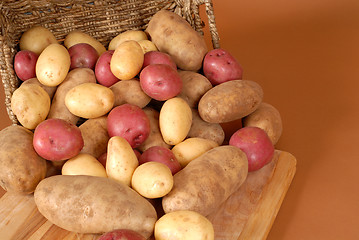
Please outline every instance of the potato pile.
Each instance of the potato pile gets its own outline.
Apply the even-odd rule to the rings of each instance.
[[[29,194],[34,193],[35,201],[39,210],[48,220],[64,229],[80,233],[105,234],[100,238],[126,236],[130,239],[147,239],[152,236],[159,240],[172,239],[214,239],[213,227],[206,217],[243,184],[249,171],[256,171],[271,161],[274,151],[274,146],[282,133],[282,122],[278,110],[264,101],[262,88],[254,81],[242,80],[243,69],[236,59],[224,49],[208,49],[204,40],[184,19],[169,11],[160,10],[150,21],[146,30],[130,30],[120,33],[112,39],[107,47],[86,33],[74,31],[67,35],[62,45],[47,28],[36,26],[23,33],[14,62],[15,71],[22,83],[12,96],[11,107],[20,124],[7,127],[0,132],[0,185],[7,191]],[[221,124],[242,120],[235,133],[229,137]]]

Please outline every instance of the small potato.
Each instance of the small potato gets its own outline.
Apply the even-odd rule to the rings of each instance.
[[[29,29],[23,33],[20,39],[19,45],[21,50],[29,50],[36,53],[38,55],[49,45],[54,43],[58,43],[58,42],[52,32],[48,29],[44,27],[40,26],[34,26]]]
[[[202,66],[203,59],[208,50],[204,38],[197,32],[196,32],[186,20],[175,13],[167,10],[159,10],[151,19],[146,30],[146,31],[150,36],[152,41],[161,52],[169,53],[178,67],[183,70],[198,71]]]
[[[82,153],[66,161],[62,168],[62,175],[85,175],[103,177],[107,177],[106,171],[103,165],[95,158],[91,155]]]
[[[131,187],[135,190],[141,195],[147,198],[153,199],[154,198],[159,198],[165,196],[172,189],[173,185],[173,177],[171,171],[167,166],[162,163],[158,162],[147,162],[137,167],[133,174],[131,182]]]
[[[24,50],[17,52],[14,58],[14,69],[16,74],[21,81],[25,81],[29,79],[34,78],[36,77],[35,66],[36,68],[36,63],[38,58],[38,54],[28,50]]]
[[[140,84],[139,80],[135,79],[131,79],[133,80],[121,81],[120,81],[112,85],[110,88],[113,92],[115,97],[115,100],[114,107],[127,103],[135,105],[141,108],[144,108],[151,100],[151,99],[143,90],[140,85]]]
[[[189,138],[197,137],[211,140],[215,142],[219,145],[223,143],[225,138],[225,134],[224,130],[220,124],[216,123],[209,123],[203,120],[200,116],[197,109],[192,109],[192,117],[193,115],[192,125],[188,135]]]
[[[65,37],[64,44],[67,49],[68,49],[74,45],[80,43],[85,43],[89,44],[97,50],[98,56],[101,56],[102,53],[106,51],[106,48],[97,40],[91,36],[87,34],[77,30],[75,30],[71,32]]]
[[[95,73],[98,83],[104,86],[109,87],[118,82],[120,80],[111,72],[110,65],[111,59],[114,52],[114,50],[110,50],[105,52],[98,58],[98,59],[95,66]]]
[[[154,109],[150,107],[145,107],[143,110],[149,119],[150,121],[150,131],[149,135],[145,141],[138,147],[137,147],[140,151],[144,152],[145,151],[151,147],[156,146],[161,146],[169,149],[170,145],[166,143],[163,139],[162,135],[159,128],[159,112]]]
[[[70,56],[67,50],[64,46],[57,44],[51,44],[45,48],[39,56],[36,65],[36,76],[41,83],[47,86],[58,86],[65,78],[70,68],[71,62]]]
[[[170,66],[177,70],[177,68],[176,64],[173,60],[169,54],[163,52],[155,51],[151,51],[144,54],[144,60],[142,69],[149,65],[154,64],[165,64]]]
[[[128,40],[119,45],[116,49],[112,56],[110,63],[110,68],[112,73],[118,78],[122,80],[129,80],[134,78],[141,70],[143,63],[144,59],[144,55],[143,51],[141,47],[137,42],[132,40]]]
[[[190,162],[204,153],[215,147],[219,146],[218,145],[217,143],[211,140],[202,138],[189,138],[183,141],[184,142],[179,143],[172,148],[172,151],[178,161],[182,167],[183,167],[187,166],[189,162]]]
[[[85,43],[78,43],[68,48],[68,51],[70,55],[71,61],[70,69],[81,68],[87,68],[94,69],[96,63],[99,57],[99,56],[95,48],[90,45],[91,44]]]
[[[138,42],[142,40],[147,40],[148,38],[145,32],[140,30],[128,30],[119,34],[110,41],[108,48],[108,50],[114,50],[122,43],[129,40],[137,41]]]
[[[70,71],[67,75],[64,81],[58,86],[52,101],[49,113],[47,117],[49,119],[53,118],[57,118],[65,120],[73,124],[77,123],[80,117],[75,115],[69,111],[65,104],[65,97],[69,90],[83,83],[96,83],[96,79],[93,70],[86,68],[78,68]]]
[[[159,124],[162,135],[165,142],[170,145],[175,145],[183,141],[186,137],[191,127],[192,123],[192,112],[186,101],[179,97],[175,97],[168,100],[164,103],[161,109],[159,117]]]
[[[260,85],[253,81],[247,80],[234,80],[225,82],[214,87],[205,93],[200,100],[198,106],[198,110],[200,115],[203,120],[212,123],[221,123],[233,121],[245,117],[256,110],[262,101],[263,97],[263,91]]]
[[[163,210],[167,213],[182,210],[188,210],[195,211],[205,216],[209,215],[213,211],[219,207],[228,197],[240,187],[247,177],[248,171],[248,161],[245,153],[237,147],[226,145],[213,148],[192,161],[184,168],[174,176],[174,185],[170,193],[163,197],[162,202]]]
[[[249,126],[258,127],[264,130],[267,134],[271,140],[274,146],[277,143],[282,133],[283,129],[281,116],[279,112],[275,107],[270,104],[262,102],[256,110],[243,119],[243,126],[245,127]]]
[[[211,222],[207,218],[200,214],[194,211],[190,211],[182,210],[184,211],[179,211],[168,213],[163,216],[156,222],[155,226],[154,235],[156,240],[172,240],[176,239],[187,240],[214,240],[214,228]]]
[[[19,125],[10,125],[0,131],[0,181],[0,185],[5,191],[25,194],[29,194],[33,192],[39,182],[45,178],[46,172],[46,160],[40,157],[35,151],[33,147],[33,133],[27,129]]]
[[[32,78],[27,80],[22,83],[22,85],[31,84],[36,84],[42,87],[48,94],[51,100],[52,98],[53,100],[53,97],[57,89],[57,87],[51,87],[44,85],[43,84],[39,82],[39,80],[35,77],[36,78]],[[51,104],[52,106],[53,102],[51,102]],[[51,111],[51,107],[50,106],[50,109]],[[49,113],[50,115],[50,112]]]
[[[107,151],[107,146],[109,139],[107,128],[107,116],[101,116],[103,117],[89,119],[87,120],[79,126],[84,141],[84,145],[80,153],[86,153],[90,154],[96,158],[98,158]]]
[[[69,111],[73,114],[79,117],[86,118],[96,118],[104,115],[108,113],[112,109],[114,102],[114,95],[112,91],[108,88],[99,84],[93,83],[84,83],[74,87],[68,91],[65,97],[65,104]]]
[[[11,108],[13,112],[16,116],[21,125],[29,129],[35,129],[38,124],[45,120],[49,112],[50,108],[50,104],[51,100],[47,92],[43,88],[36,84],[27,84],[21,86],[13,92],[11,100]]]
[[[212,85],[208,79],[204,76],[198,73],[190,71],[179,71],[179,75],[183,83],[182,91],[181,92],[178,96],[186,100],[191,108],[197,108],[200,99],[206,92],[212,88]]]
[[[115,137],[111,137],[108,143],[107,156],[106,166],[106,170],[108,177],[124,184],[130,186],[133,173],[138,166],[138,160],[136,155],[127,140],[122,137],[118,136],[113,136]]]
[[[108,178],[92,176],[79,175],[75,176],[69,175],[58,175],[44,179],[37,187],[34,194],[34,199],[39,212],[52,223],[68,231],[79,233],[86,233],[101,234],[118,229],[129,229],[137,232],[147,239],[152,235],[155,223],[157,219],[157,214],[155,209],[150,202],[145,199],[132,189],[124,184],[119,183]]]
[[[158,51],[157,47],[155,45],[152,41],[146,39],[142,40],[138,41],[138,42],[140,45],[144,53],[144,54],[148,52],[154,51]]]

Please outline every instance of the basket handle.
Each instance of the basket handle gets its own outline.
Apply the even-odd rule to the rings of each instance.
[[[216,25],[214,13],[212,0],[175,0],[175,3],[180,7],[174,11],[178,14],[182,16],[199,32],[203,35],[203,23],[199,15],[199,6],[203,4],[205,5],[205,9],[207,17],[209,30],[211,35],[212,44],[214,48],[220,48],[219,40],[220,40]]]

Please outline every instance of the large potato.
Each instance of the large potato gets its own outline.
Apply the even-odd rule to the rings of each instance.
[[[116,49],[112,56],[110,63],[110,68],[112,73],[118,78],[122,80],[128,80],[132,79],[141,71],[144,59],[144,54],[141,46],[136,41],[132,40],[128,40],[119,45]]]
[[[78,30],[75,30],[71,32],[65,37],[64,44],[66,47],[68,49],[74,45],[78,44],[79,43],[86,43],[90,45],[95,48],[99,56],[106,51],[106,48],[97,40],[91,36],[85,33]]]
[[[114,106],[118,106],[127,103],[135,105],[141,108],[144,108],[151,100],[151,99],[141,88],[139,80],[135,79],[131,79],[133,80],[121,81],[120,81],[112,85],[110,88],[113,92],[115,97],[115,101]]]
[[[86,118],[95,118],[100,117],[108,113],[112,109],[114,102],[114,95],[111,89],[96,83],[83,83],[74,87],[67,92],[65,98],[65,104],[69,111],[73,114],[79,117]]]
[[[29,194],[33,192],[40,181],[45,178],[46,172],[46,161],[36,153],[33,147],[33,133],[22,126],[16,125],[11,125],[0,131],[0,185],[5,191]]]
[[[267,134],[274,146],[277,143],[282,133],[283,129],[281,116],[279,112],[275,107],[270,104],[262,102],[256,110],[252,113],[247,116],[243,119],[243,126],[248,127],[246,126],[258,127],[264,130]]]
[[[57,118],[65,120],[73,124],[77,123],[80,118],[69,111],[65,104],[65,98],[68,91],[74,87],[79,85],[83,83],[96,83],[96,79],[93,70],[86,68],[77,68],[70,71],[67,75],[64,81],[58,86],[52,101],[49,113],[47,117],[48,119],[53,118]]]
[[[84,141],[84,145],[80,153],[87,153],[97,158],[98,158],[107,151],[107,146],[109,138],[107,127],[107,116],[101,116],[103,117],[89,119],[87,120],[79,126]]]
[[[20,39],[19,46],[20,46],[20,50],[29,50],[39,55],[47,46],[54,43],[58,43],[55,37],[50,30],[44,27],[40,26],[34,26],[29,29],[23,33]]]
[[[154,235],[156,240],[176,240],[174,239],[183,240],[214,240],[214,229],[212,224],[207,218],[196,212],[192,211],[187,211],[179,211],[168,213],[163,216],[156,222],[155,226]]]
[[[49,96],[47,92],[40,86],[36,84],[27,84],[21,86],[13,92],[11,100],[11,108],[13,112],[16,116],[21,125],[29,129],[35,129],[38,124],[45,120],[49,112],[50,108],[51,101]]]
[[[193,160],[184,168],[174,176],[174,186],[170,193],[165,196],[162,201],[162,205],[165,213],[183,210],[190,210],[198,212],[205,216],[209,215],[213,211],[219,207],[233,192],[237,190],[246,179],[248,172],[248,161],[245,153],[236,147],[227,145],[217,147],[210,150]]]
[[[179,71],[179,74],[181,79],[183,83],[182,91],[181,92],[178,96],[186,100],[191,108],[197,108],[200,99],[206,92],[212,88],[212,84],[210,82],[206,77],[201,74],[195,72],[189,71]]]
[[[220,124],[216,123],[209,123],[203,120],[200,116],[197,109],[192,109],[192,114],[193,118],[191,127],[189,132],[188,135],[189,138],[197,137],[211,140],[215,142],[219,145],[223,143],[225,138],[225,134],[224,130]]]
[[[159,112],[154,109],[150,107],[145,107],[143,110],[149,119],[150,121],[150,131],[149,135],[145,141],[138,147],[139,150],[143,152],[150,148],[151,147],[155,146],[159,146],[164,147],[168,149],[170,148],[170,145],[165,142],[160,131],[159,124]]]
[[[34,199],[39,211],[43,215],[51,222],[60,227],[69,231],[80,233],[96,233],[100,234],[117,229],[129,229],[137,232],[144,236],[146,239],[150,237],[153,231],[157,216],[156,212],[152,204],[142,197],[129,187],[125,185],[107,178],[81,175],[76,176],[64,175],[59,175],[44,179],[37,187],[34,194]]]
[[[253,81],[247,80],[234,80],[232,81],[228,81],[214,87],[205,93],[199,102],[198,109],[201,118],[206,121],[212,123],[221,123],[228,122],[242,118],[253,112],[257,109],[263,98],[263,91],[259,84]]]
[[[36,76],[41,83],[47,86],[58,86],[65,78],[70,68],[71,61],[70,56],[67,50],[64,46],[57,44],[51,44],[45,48],[39,56],[36,65]]]
[[[201,68],[203,59],[208,50],[206,43],[203,37],[191,27],[189,23],[177,14],[167,10],[160,10],[153,16],[148,25],[146,31],[150,36],[152,41],[157,47],[159,51],[167,53],[171,56],[179,68],[185,70],[196,71]]]
[[[159,116],[159,124],[161,133],[165,142],[170,145],[175,145],[179,143],[185,139],[191,127],[192,121],[192,112],[186,101],[179,97],[175,97],[168,100],[164,103],[161,109]]]
[[[142,40],[146,40],[148,39],[146,34],[144,31],[138,30],[128,30],[119,34],[110,41],[108,48],[108,50],[114,50],[122,43],[129,40],[133,40],[138,42]]]

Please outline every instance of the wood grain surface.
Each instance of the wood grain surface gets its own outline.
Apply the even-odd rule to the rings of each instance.
[[[265,239],[267,236],[280,207],[284,197],[296,172],[296,160],[294,156],[287,152],[276,150],[272,162],[256,172],[249,173],[247,179],[237,191],[229,197],[229,199],[210,215],[208,217],[213,224],[215,231],[215,240],[244,240],[246,239],[257,240]],[[54,225],[45,219],[37,209],[32,195],[21,195],[2,191],[0,201],[0,232],[1,240],[55,240],[59,239],[70,240],[84,240],[97,239],[99,235],[85,234],[78,234],[64,230]]]

